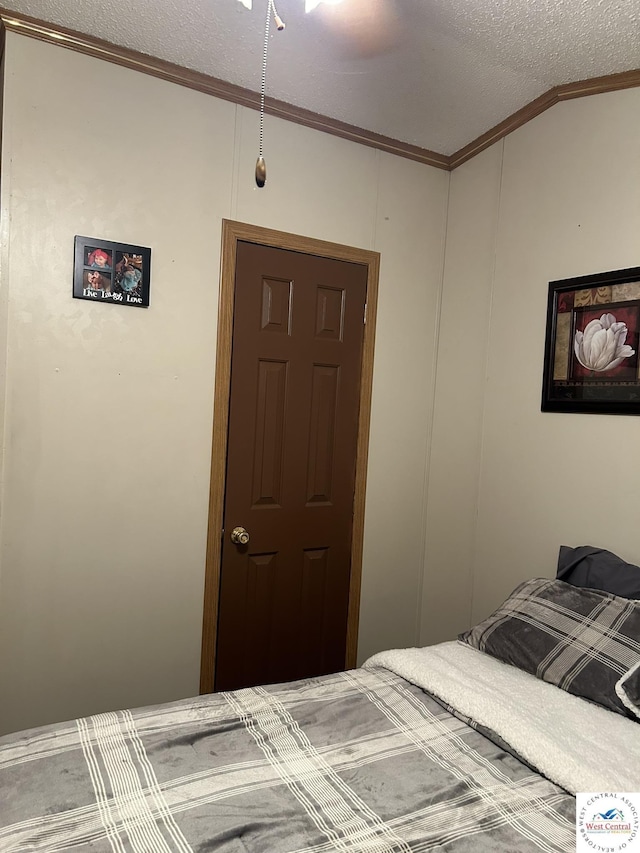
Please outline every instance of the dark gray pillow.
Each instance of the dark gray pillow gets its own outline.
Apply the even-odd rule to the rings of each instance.
[[[534,579],[522,583],[492,615],[469,631],[458,636],[460,640],[498,659],[528,672],[569,692],[587,699],[618,713],[637,719],[616,691],[616,685],[629,670],[640,662],[640,603],[595,590],[578,588],[558,580]]]
[[[557,578],[578,587],[596,589],[634,600],[640,599],[640,567],[626,562],[610,551],[586,545],[575,548],[561,545],[558,559]]]

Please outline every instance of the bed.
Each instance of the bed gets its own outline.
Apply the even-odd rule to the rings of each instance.
[[[454,641],[421,649],[392,650],[372,657],[362,668],[292,683],[208,695],[159,706],[103,714],[0,738],[0,851],[192,851],[223,853],[323,853],[327,851],[446,851],[463,852],[575,851],[577,791],[640,791],[640,603],[605,592],[578,589],[563,581],[539,579],[523,583],[490,618]]]

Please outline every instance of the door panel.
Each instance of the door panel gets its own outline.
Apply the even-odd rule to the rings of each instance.
[[[252,508],[272,506],[279,509],[281,505],[281,496],[284,454],[284,432],[288,365],[287,361],[272,361],[258,360],[258,382],[255,418],[255,444],[253,449],[254,461],[252,492]]]
[[[320,674],[345,667],[345,658],[364,314],[368,270],[365,265],[239,241],[237,250],[226,479],[215,688],[229,689]],[[238,525],[248,529],[251,539],[246,547],[231,543],[230,531]]]

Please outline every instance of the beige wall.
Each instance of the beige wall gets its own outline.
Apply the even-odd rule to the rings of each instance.
[[[11,33],[7,36],[3,154],[0,331],[7,342],[0,355],[0,410],[4,405],[0,546],[0,731],[117,707],[163,701],[197,692],[213,389],[221,218],[229,218],[380,251],[382,259],[366,520],[359,659],[381,648],[445,640],[484,616],[524,577],[553,574],[559,544],[595,543],[640,563],[637,534],[639,423],[636,418],[540,413],[540,395],[548,281],[639,264],[640,89],[561,103],[451,174],[267,117],[268,186],[258,191],[252,181],[258,126],[255,112]],[[103,307],[70,298],[73,237],[76,233],[152,246],[151,307],[147,312]]]
[[[3,244],[1,301],[7,300],[6,406],[0,541],[0,731],[5,731],[112,708],[162,701],[197,693],[208,493],[221,219],[227,217],[382,252],[362,598],[360,658],[385,646],[413,645],[417,640],[424,537],[427,468],[435,366],[435,335],[443,259],[449,174],[268,117],[266,124],[267,187],[257,190],[252,179],[257,144],[256,113],[104,62],[9,33],[7,37],[2,187]],[[71,299],[73,238],[77,233],[152,247],[151,307],[147,312]]]
[[[429,502],[426,577],[439,573],[443,553],[453,581],[472,576],[473,588],[450,627],[434,616],[433,631],[427,618],[435,606],[424,597],[422,639],[443,639],[463,627],[466,606],[472,622],[485,617],[522,578],[554,575],[559,545],[592,544],[607,548],[636,563],[640,562],[638,527],[640,451],[640,420],[634,417],[541,413],[540,405],[548,281],[640,265],[640,148],[640,89],[578,99],[557,105],[454,173],[451,192],[432,460],[437,460],[438,480],[430,481],[430,495],[442,484],[449,512],[437,500]],[[457,350],[449,358],[454,336],[469,358],[462,361]],[[437,587],[438,601],[446,601],[442,578]],[[466,245],[471,253],[464,260],[454,256]]]
[[[443,293],[438,338],[437,373],[428,482],[428,502],[420,640],[425,645],[451,639],[470,625],[472,579],[476,541],[476,519],[481,457],[482,424],[489,325],[503,144],[499,143],[455,170],[451,177]]]

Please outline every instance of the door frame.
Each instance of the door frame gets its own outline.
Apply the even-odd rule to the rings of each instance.
[[[200,684],[200,693],[211,693],[214,688],[220,577],[228,427],[237,243],[241,241],[366,265],[367,271],[366,318],[363,343],[354,499],[345,669],[356,666],[362,563],[366,481],[372,389],[374,347],[380,255],[376,252],[223,219],[222,224],[222,244],[213,420],[209,516],[206,556]]]

